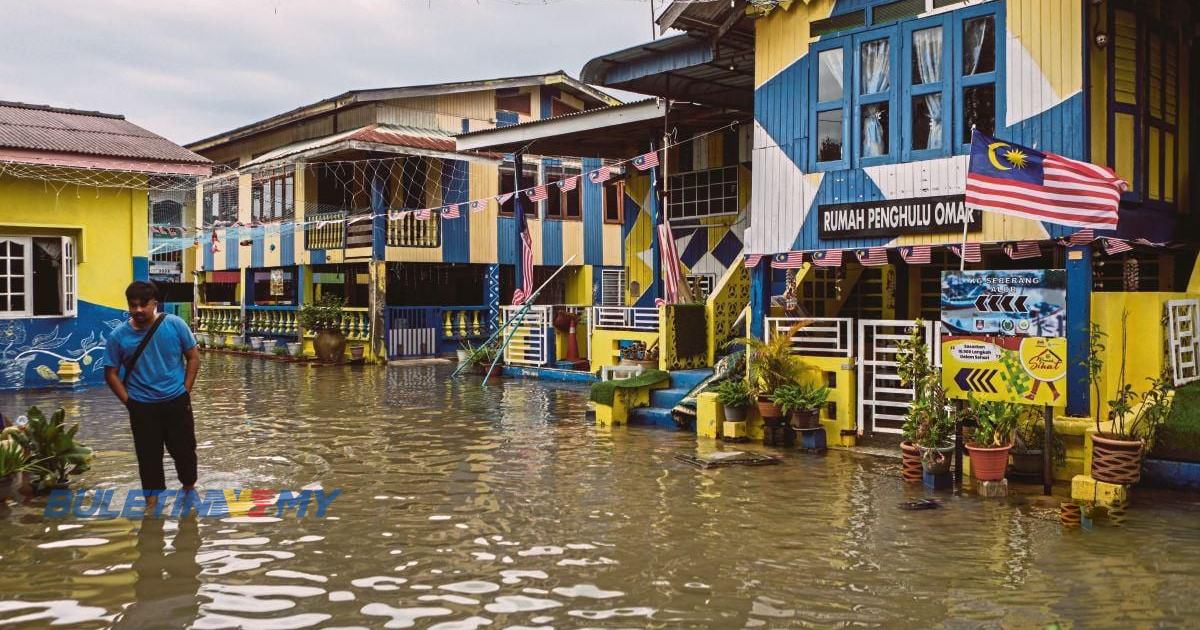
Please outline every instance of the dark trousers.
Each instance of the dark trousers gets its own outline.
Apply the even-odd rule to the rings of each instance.
[[[153,403],[138,402],[130,399],[127,406],[130,414],[130,422],[137,457],[142,488],[146,490],[166,490],[166,484],[163,466],[163,452],[164,446],[173,459],[178,478],[183,486],[193,486],[197,479],[197,462],[193,412],[189,395],[186,393],[172,400]]]

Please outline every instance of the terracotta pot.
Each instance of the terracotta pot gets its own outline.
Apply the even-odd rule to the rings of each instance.
[[[791,425],[794,429],[799,430],[810,429],[819,427],[819,409],[809,409],[805,410],[796,410],[791,413],[790,420]]]
[[[747,411],[745,407],[732,407],[724,404],[724,415],[725,421],[732,422],[739,422],[745,420],[746,411]]]
[[[349,347],[352,360],[360,360],[364,358],[365,354],[365,346],[358,345]]]
[[[757,405],[760,416],[764,419],[781,418],[783,415],[782,411],[778,405],[770,401],[770,399],[763,397],[759,397],[757,400]]]
[[[1008,464],[1008,458],[1011,445],[997,448],[985,448],[967,444],[967,449],[971,459],[971,466],[972,476],[979,481],[998,481],[1004,479]]]
[[[339,363],[344,360],[346,344],[346,339],[344,334],[339,331],[321,330],[314,339],[314,350],[316,355],[319,360],[325,363]]]
[[[902,477],[905,482],[913,483],[922,481],[922,476],[923,470],[921,460],[921,451],[917,446],[907,441],[905,441],[900,444],[902,455]]]
[[[923,471],[932,474],[944,474],[949,472],[953,458],[954,446],[934,448],[929,448],[921,446],[917,447],[921,454],[921,462]]]
[[[1134,441],[1117,439],[1099,434],[1092,434],[1093,454],[1091,468],[1092,479],[1108,483],[1127,485],[1136,484],[1140,479],[1144,443],[1140,440]]]

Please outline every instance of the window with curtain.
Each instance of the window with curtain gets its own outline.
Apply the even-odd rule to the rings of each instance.
[[[839,47],[817,52],[817,96],[816,131],[817,147],[816,154],[818,163],[834,163],[843,161],[845,157],[843,149],[845,143],[844,124],[845,94],[844,83],[846,74],[844,48]]]
[[[882,38],[862,42],[859,46],[860,57],[859,66],[859,110],[860,114],[859,127],[859,144],[862,158],[882,157],[889,154],[891,68],[891,50],[889,38]]]
[[[943,44],[944,27],[939,25],[912,31],[909,37],[909,57],[911,62],[909,67],[911,108],[911,124],[908,147],[912,152],[937,151],[944,147],[944,72],[945,52]]]
[[[985,134],[994,135],[996,127],[996,36],[995,17],[991,14],[963,20],[961,28],[962,46],[960,89],[962,108],[962,123],[959,137],[962,144],[971,143],[972,129],[977,128]]]

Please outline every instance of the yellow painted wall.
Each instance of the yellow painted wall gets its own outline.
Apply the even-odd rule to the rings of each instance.
[[[1165,303],[1170,300],[1194,298],[1197,294],[1156,292],[1124,293],[1105,293],[1097,292],[1092,294],[1091,307],[1092,321],[1100,325],[1107,337],[1104,341],[1106,348],[1102,356],[1104,361],[1099,398],[1092,390],[1092,413],[1098,408],[1102,420],[1107,418],[1110,408],[1107,401],[1114,398],[1121,381],[1122,329],[1122,312],[1128,312],[1125,360],[1125,382],[1131,384],[1139,394],[1147,390],[1149,378],[1158,376],[1167,363],[1166,346],[1167,327],[1163,322]]]
[[[648,346],[659,339],[659,334],[655,332],[643,331],[609,330],[596,329],[592,332],[591,347],[592,351],[591,362],[591,371],[596,371],[605,366],[617,365],[620,361],[619,348],[619,341],[642,341]]]
[[[755,87],[760,86],[807,53],[812,39],[809,27],[810,22],[829,17],[835,5],[835,0],[812,0],[808,2],[792,2],[785,8],[779,8],[756,21]]]
[[[79,301],[125,309],[124,289],[133,278],[132,257],[148,257],[148,200],[145,190],[117,189],[87,189],[71,186],[58,192],[44,182],[0,176],[0,232],[9,235],[73,235],[77,239],[79,260],[77,281]]]

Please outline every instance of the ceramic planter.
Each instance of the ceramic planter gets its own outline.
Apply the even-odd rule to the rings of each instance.
[[[979,481],[998,481],[1004,479],[1008,464],[1008,458],[1011,445],[993,448],[983,448],[968,444],[967,448],[971,461],[972,476]]]
[[[764,420],[768,419],[781,418],[783,415],[781,408],[765,396],[760,396],[757,400],[757,407],[760,415]]]
[[[302,351],[303,345],[299,342],[288,342],[287,344],[288,354],[293,357],[299,357]]]
[[[339,363],[344,360],[346,344],[346,339],[344,334],[339,331],[329,330],[323,330],[318,332],[314,339],[314,350],[316,355],[319,360],[325,363]]]
[[[255,351],[262,351],[264,339],[261,337],[250,337],[250,348]]]
[[[1126,485],[1136,484],[1140,479],[1144,443],[1140,440],[1134,441],[1118,439],[1100,434],[1092,434],[1093,454],[1091,468],[1092,479],[1108,483]]]
[[[902,478],[907,482],[921,482],[923,470],[921,459],[921,452],[919,448],[910,442],[906,441],[901,443],[902,461]]]
[[[949,473],[955,447],[952,445],[947,447],[930,448],[918,446],[921,454],[921,462],[923,471],[932,474],[939,475]]]
[[[740,422],[745,420],[746,411],[746,407],[742,406],[732,407],[734,406],[724,405],[724,417],[726,422]]]
[[[795,410],[791,413],[790,420],[792,428],[796,430],[812,429],[820,427],[819,418],[819,409],[814,408],[805,410]]]

